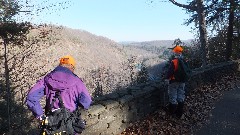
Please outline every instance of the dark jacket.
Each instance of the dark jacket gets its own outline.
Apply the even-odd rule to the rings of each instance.
[[[175,82],[174,73],[177,69],[178,67],[177,68],[178,64],[178,60],[179,59],[175,58],[173,59],[172,59],[168,68],[167,73],[165,77],[165,79],[171,80],[169,81],[171,82]]]

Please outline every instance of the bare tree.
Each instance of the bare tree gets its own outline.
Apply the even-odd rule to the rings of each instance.
[[[193,1],[189,4],[188,5],[179,3],[174,0],[169,0],[171,3],[179,7],[186,8],[184,9],[190,10],[194,12],[197,12],[198,24],[200,36],[199,39],[201,43],[201,48],[200,46],[202,57],[202,66],[205,66],[207,63],[207,53],[206,49],[207,43],[207,29],[205,15],[204,9],[204,5],[203,0],[195,0]]]
[[[7,45],[12,43],[15,44],[22,44],[26,38],[25,35],[31,27],[32,26],[28,24],[30,23],[16,23],[14,19],[12,18],[20,12],[20,8],[17,2],[12,0],[9,1],[1,1],[0,12],[1,10],[0,17],[0,36],[3,42],[4,50],[4,58],[5,78],[5,86],[7,93],[7,102],[8,122],[8,129],[10,129],[10,125],[11,121],[10,119],[11,103],[10,81],[9,69],[8,64],[8,58],[7,53],[8,55]]]
[[[214,34],[222,34],[223,29],[224,30],[227,30],[227,34],[226,41],[223,42],[226,43],[225,52],[225,60],[230,60],[231,56],[232,58],[233,49],[232,51],[233,46],[233,42],[234,36],[233,38],[234,29],[236,29],[237,21],[237,15],[239,7],[239,1],[237,0],[226,0],[222,1],[214,0],[207,0],[206,3],[204,10],[206,17],[206,22],[209,29],[210,30],[211,30],[215,38],[216,35]],[[191,23],[197,20],[198,19],[195,14],[193,14],[187,23]]]
[[[2,45],[4,49],[3,57],[4,65],[4,70],[5,84],[4,88],[7,93],[7,105],[8,123],[7,130],[11,130],[11,109],[12,103],[11,82],[11,73],[10,75],[11,70],[9,67],[9,61],[11,60],[10,55],[10,51],[8,46],[23,46],[24,44],[27,40],[27,36],[29,32],[33,27],[31,23],[17,20],[16,17],[20,15],[22,12],[29,13],[32,11],[26,11],[21,10],[22,6],[22,5],[19,4],[24,1],[21,0],[3,0],[5,1],[0,1],[0,40],[2,41]],[[44,37],[39,37],[41,38],[45,38],[46,36],[46,31],[40,34]],[[50,7],[53,6],[62,6],[60,5],[50,5]],[[28,0],[26,0],[26,6],[28,6]],[[27,56],[25,55],[24,54],[22,59]],[[17,54],[12,55],[16,57]]]
[[[235,0],[230,0],[229,3],[230,3],[229,7],[231,8],[229,8],[228,25],[227,41],[226,54],[226,60],[230,60],[230,58],[232,54],[233,39],[233,35],[234,19],[234,11],[236,7],[236,3]]]

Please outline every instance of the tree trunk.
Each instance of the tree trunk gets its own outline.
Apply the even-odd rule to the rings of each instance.
[[[207,59],[206,53],[207,55],[206,51],[207,53],[206,49],[207,43],[207,35],[206,24],[205,15],[204,11],[203,0],[197,0],[197,10],[199,25],[200,39],[201,45],[201,49],[200,47],[201,51],[202,60],[202,64],[203,68],[205,65],[206,67],[207,61],[206,57]]]
[[[194,11],[196,11],[198,15],[199,27],[200,37],[199,37],[201,45],[200,50],[201,50],[202,62],[202,67],[206,66],[207,64],[207,36],[206,21],[205,17],[204,8],[203,0],[197,0],[197,6],[191,5],[187,5],[181,4],[177,2],[174,0],[168,0],[172,3],[177,6]]]
[[[7,47],[8,41],[5,36],[3,39],[4,43],[3,41],[4,47],[4,59],[5,75],[5,82],[7,94],[7,105],[8,121],[8,131],[10,130],[11,120],[10,114],[11,110],[11,99],[10,84],[9,70],[8,66],[7,51]]]
[[[229,61],[231,57],[232,53],[232,45],[233,33],[233,29],[234,13],[234,9],[235,5],[234,0],[230,0],[230,11],[228,21],[229,21],[228,30],[227,36],[226,51],[226,60]]]

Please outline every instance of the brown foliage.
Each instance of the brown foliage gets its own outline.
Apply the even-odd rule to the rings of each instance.
[[[214,103],[219,100],[225,90],[226,91],[239,87],[238,84],[240,80],[240,73],[229,75],[224,76],[218,81],[213,84],[207,84],[200,87],[194,90],[186,97],[185,114],[181,119],[177,119],[168,115],[164,110],[160,109],[154,113],[133,124],[123,132],[122,131],[121,135],[137,135],[135,134],[142,135],[169,135],[184,134],[189,135],[187,134],[192,134],[199,129],[205,124],[209,121],[209,117],[211,117],[211,110],[214,109]]]

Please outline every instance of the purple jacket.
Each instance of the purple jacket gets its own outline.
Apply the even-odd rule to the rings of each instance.
[[[52,100],[55,95],[55,94],[58,90],[60,95],[63,101],[65,108],[69,109],[72,112],[76,110],[78,106],[82,106],[85,108],[83,109],[88,109],[92,101],[91,97],[84,84],[80,78],[74,74],[67,68],[60,66],[58,66],[51,72],[37,82],[30,90],[27,96],[27,100],[26,100],[28,108],[32,111],[35,117],[40,117],[43,113],[43,109],[40,104],[40,100],[45,94],[46,96],[46,107],[47,107],[51,104]],[[59,107],[59,102],[57,98],[53,105],[53,109],[58,109]]]

